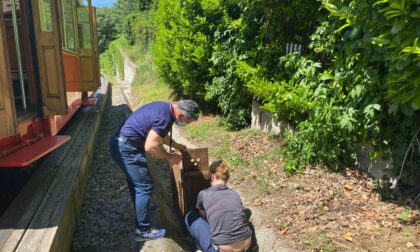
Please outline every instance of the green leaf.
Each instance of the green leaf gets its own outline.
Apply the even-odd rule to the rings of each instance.
[[[359,34],[360,30],[360,27],[354,27],[351,32],[349,38],[350,36],[350,40],[351,39],[357,38],[355,37]]]
[[[321,75],[320,73],[320,79],[323,80],[329,80],[334,79],[333,75],[329,72],[328,71],[324,71]]]
[[[374,151],[370,151],[372,152],[369,152],[369,160],[375,160],[378,156],[378,152]]]
[[[420,11],[413,11],[410,16],[414,18],[420,18]]]
[[[398,19],[394,21],[393,24],[391,31],[391,35],[392,33],[393,35],[402,30],[406,24],[405,20],[401,19]]]
[[[381,106],[378,104],[373,104],[372,106],[375,110],[380,111]]]
[[[400,221],[404,221],[404,222],[408,220],[408,218],[410,215],[411,214],[411,210],[407,209],[405,209],[405,210],[398,214],[398,218]]]
[[[390,6],[391,8],[396,9],[403,10],[403,6],[398,3],[398,1],[393,1]]]
[[[329,11],[331,15],[335,16],[339,16],[337,17],[341,16],[341,15],[338,10],[338,8],[334,5],[330,3],[328,3],[328,2],[324,4],[325,8]]]
[[[379,5],[389,2],[389,0],[381,0],[376,2],[372,5],[375,7],[377,5]]]
[[[392,103],[389,108],[388,111],[389,114],[395,115],[397,113],[398,109],[398,104]]]
[[[399,16],[403,15],[404,13],[398,10],[389,10],[385,12],[384,11],[384,16],[388,19],[389,19]]]
[[[416,110],[420,109],[420,96],[418,96],[412,100],[411,105],[414,110]]]
[[[416,47],[410,46],[409,47],[405,47],[401,52],[416,54],[420,55],[420,47]]]
[[[349,23],[347,23],[343,25],[337,30],[339,32],[346,28],[347,27],[348,27],[352,24]]]

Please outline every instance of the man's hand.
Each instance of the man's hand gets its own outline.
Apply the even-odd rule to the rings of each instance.
[[[176,143],[176,145],[174,145],[174,149],[175,148],[181,151],[185,151],[187,148],[185,145]]]
[[[181,160],[182,160],[182,156],[177,154],[170,154],[168,161],[172,164],[176,165],[180,164]]]
[[[188,148],[185,145],[177,143],[173,138],[172,141],[172,147],[176,149],[182,151],[184,151]],[[162,141],[165,145],[169,146],[171,145],[170,140],[170,138],[167,134],[162,140]]]

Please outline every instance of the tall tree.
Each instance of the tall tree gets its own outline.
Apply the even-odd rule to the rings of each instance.
[[[119,18],[116,14],[113,8],[97,8],[97,25],[98,41],[98,45],[100,53],[103,53],[107,48],[110,42],[111,42],[118,37],[117,23],[119,22]]]

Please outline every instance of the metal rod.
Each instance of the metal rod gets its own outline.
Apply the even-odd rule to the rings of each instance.
[[[23,74],[21,58],[20,47],[19,34],[17,18],[16,11],[16,0],[12,0],[12,17],[14,33],[15,41],[16,53],[17,57],[18,69],[19,76],[22,101],[23,111],[27,110],[26,98],[25,91]]]
[[[172,129],[171,127],[170,134],[170,140],[169,144],[170,142],[169,147],[169,153],[172,153],[172,141],[173,143],[172,136]]]

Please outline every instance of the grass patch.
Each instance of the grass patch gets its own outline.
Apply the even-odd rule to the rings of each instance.
[[[315,234],[310,234],[303,239],[302,243],[308,247],[309,247],[311,251],[316,251],[327,252],[335,250],[333,245],[332,240],[328,235],[320,233],[313,233]]]
[[[131,91],[136,100],[136,104],[140,105],[149,103],[153,101],[169,101],[170,99],[170,94],[171,92],[168,86],[159,82],[158,82],[154,84],[150,83],[141,85],[133,85]]]
[[[130,46],[122,35],[121,37],[111,43],[108,50],[101,54],[100,63],[101,61],[101,72],[107,75],[107,77],[111,76],[115,76],[117,71],[119,72],[121,78],[123,78],[123,59],[121,54],[121,50],[137,65],[136,74],[131,86],[131,93],[135,99],[134,105],[136,106],[149,103],[156,100],[166,101],[170,101],[171,89],[167,85],[158,80],[158,76],[154,68],[150,51],[146,49],[141,45]]]
[[[219,158],[227,160],[231,165],[233,170],[239,169],[243,168],[245,164],[245,160],[234,150],[229,147],[230,135],[233,133],[228,132],[227,128],[220,123],[220,118],[216,117],[205,117],[197,122],[190,125],[182,130],[184,135],[198,145],[205,146],[209,148],[209,153],[210,159],[219,159]]]
[[[216,136],[222,136],[222,134],[225,138],[227,135],[225,128],[219,125],[218,121],[218,117],[213,119],[200,121],[192,124],[185,128],[184,132],[187,138],[191,139],[195,142],[202,144],[206,143],[209,140],[214,140]]]
[[[273,169],[272,164],[278,162],[280,150],[272,138],[267,143],[270,147],[273,141],[273,148],[265,148],[268,150],[262,152],[257,155],[247,152],[253,148],[260,148],[257,146],[253,147],[256,138],[268,136],[266,133],[253,129],[249,128],[238,131],[230,131],[220,122],[220,118],[216,117],[203,117],[197,122],[192,124],[187,127],[182,129],[184,135],[198,145],[208,147],[210,159],[215,159],[222,158],[228,161],[231,165],[232,169],[235,173],[235,177],[241,179],[246,178],[262,195],[266,195],[272,193],[274,183],[277,179],[278,175]],[[235,149],[235,143],[232,147],[232,138],[236,141],[240,141],[244,144],[245,150]]]
[[[136,62],[137,68],[136,75],[132,83],[131,88],[131,92],[135,99],[137,105],[146,104],[156,100],[165,101],[170,101],[171,90],[169,86],[163,83],[159,80],[156,72],[153,66],[151,59],[151,55],[150,51],[138,49],[136,56]],[[134,54],[132,50],[129,54]]]
[[[268,134],[260,130],[250,128],[246,128],[238,132],[239,136],[246,137],[246,138],[250,138],[262,136]]]

